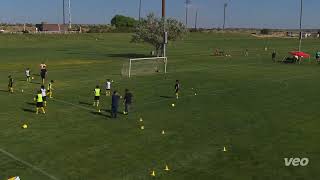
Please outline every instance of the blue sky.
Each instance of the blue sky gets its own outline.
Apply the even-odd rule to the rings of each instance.
[[[229,2],[227,17],[227,26],[230,27],[283,28],[299,28],[299,12],[300,0],[192,0],[192,4],[189,11],[189,18],[190,26],[194,25],[194,14],[197,9],[199,13],[198,27],[221,27],[223,20],[223,3]],[[28,22],[37,23],[44,21],[51,23],[55,23],[62,22],[62,0],[1,0],[0,5],[0,22]],[[138,10],[139,0],[72,0],[72,5],[73,23],[109,23],[113,15],[120,14],[136,17],[138,17]],[[305,28],[320,28],[319,12],[320,0],[304,0],[304,19],[303,24]],[[182,21],[185,19],[185,9],[184,0],[167,0],[167,16],[174,17]],[[153,11],[157,15],[161,16],[161,0],[143,0],[142,17]]]

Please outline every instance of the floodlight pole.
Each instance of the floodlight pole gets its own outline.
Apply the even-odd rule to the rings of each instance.
[[[141,20],[141,10],[142,4],[142,0],[140,0],[139,5],[139,23]]]
[[[65,19],[65,0],[63,0],[63,24],[66,24]]]
[[[300,25],[299,40],[299,51],[301,51],[302,41],[302,24],[303,10],[303,0],[301,0],[300,11]]]
[[[195,21],[195,30],[197,30],[197,26],[198,16],[198,10],[196,10]]]
[[[71,30],[72,26],[72,21],[71,8],[71,0],[69,0],[68,4],[69,14],[69,27]]]
[[[191,0],[185,0],[186,7],[185,18],[185,24],[188,29],[188,14],[189,6],[191,2]]]
[[[163,30],[164,30],[163,35],[164,39],[163,37],[163,57],[166,57],[166,42],[167,44],[166,39],[166,0],[162,0],[162,12],[163,26]]]
[[[226,9],[228,5],[226,2],[224,5],[224,13],[223,26],[223,31],[225,29],[226,19]]]
[[[187,28],[188,26],[188,5],[186,1],[186,9],[185,16],[186,16],[185,19],[186,17],[185,22]]]

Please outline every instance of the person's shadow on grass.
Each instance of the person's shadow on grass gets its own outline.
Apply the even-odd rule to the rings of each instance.
[[[40,82],[36,82],[32,81],[29,83],[36,84],[42,84]]]
[[[104,111],[111,114],[111,110],[109,109],[105,109]],[[123,114],[123,112],[118,111],[117,114]]]
[[[36,111],[31,109],[23,108],[21,109],[25,112],[36,113]]]
[[[171,99],[175,97],[171,96],[166,96],[163,95],[159,96],[159,97],[167,99]]]
[[[8,90],[6,90],[0,89],[0,92],[4,92],[9,93]]]
[[[79,101],[79,104],[84,105],[92,106],[92,104],[87,102],[81,101]]]
[[[35,106],[37,104],[33,102],[27,102],[25,103],[31,106]]]
[[[100,112],[92,111],[91,110],[91,114],[98,115],[96,116],[101,116],[109,118],[111,118],[111,116],[109,115],[104,114]]]

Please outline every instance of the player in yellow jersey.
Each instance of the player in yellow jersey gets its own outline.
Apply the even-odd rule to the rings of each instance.
[[[94,101],[93,106],[98,107],[99,107],[99,103],[101,92],[101,90],[98,85],[97,85],[95,89],[94,90]]]
[[[54,82],[52,79],[48,85],[47,90],[49,97],[49,98],[53,98],[53,96],[52,96],[54,88],[53,87]]]
[[[35,95],[34,101],[36,101],[36,114],[39,114],[39,109],[41,109],[44,115],[46,113],[44,107],[42,93],[41,91],[38,91],[36,97]]]

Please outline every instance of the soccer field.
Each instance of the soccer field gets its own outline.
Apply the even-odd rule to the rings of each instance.
[[[276,48],[279,61],[298,45],[298,39],[258,39],[245,34],[192,33],[182,41],[171,43],[168,47],[168,75],[156,74],[136,76],[130,79],[121,76],[122,65],[130,58],[148,56],[152,48],[145,44],[137,44],[129,43],[131,34],[111,34],[55,35],[0,35],[0,107],[0,180],[19,175],[22,180],[40,180],[45,179],[58,180],[108,180],[137,180],[141,179],[186,180],[310,180],[319,177],[320,156],[319,131],[320,84],[317,83],[320,76],[320,64],[305,62],[301,64],[281,64],[271,62],[271,51]],[[103,86],[107,78],[114,80],[112,87],[123,94],[125,88],[129,88],[134,96],[132,111],[128,116],[119,114],[118,119],[111,119],[109,111],[111,101],[110,97],[102,96],[101,103],[102,113],[97,113],[93,105],[93,90],[97,84]],[[39,65],[42,61],[48,65],[48,80],[55,80],[54,98],[49,100],[46,115],[36,115],[33,98],[40,87]],[[309,158],[308,166],[286,167],[284,158]],[[313,55],[319,47],[319,40],[304,40],[303,50]],[[12,74],[15,81],[13,95],[7,92],[8,75]],[[232,57],[216,57],[211,55],[216,48],[224,49]],[[35,78],[32,83],[26,83],[24,71],[29,66]],[[174,83],[177,78],[181,83],[180,99],[176,100],[174,93]],[[245,49],[249,49],[249,56],[244,56]],[[20,127],[24,124],[28,124],[27,130]],[[156,177],[149,176],[154,169]],[[167,164],[170,171],[163,170]],[[268,46],[268,51],[264,51],[264,46]],[[143,117],[143,122],[138,121]]]

